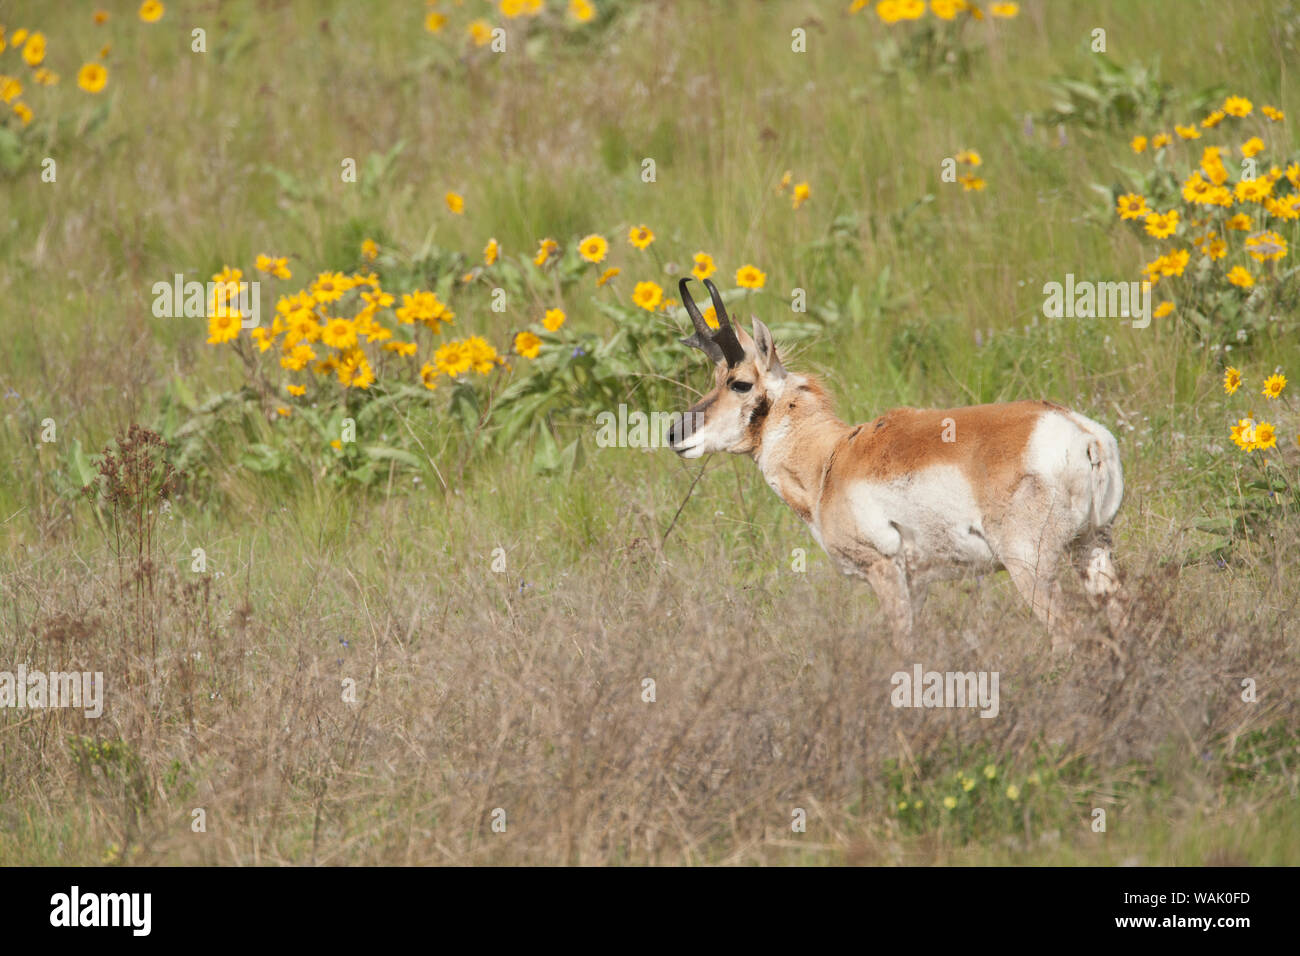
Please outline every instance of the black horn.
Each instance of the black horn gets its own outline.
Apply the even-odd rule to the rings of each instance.
[[[679,282],[679,291],[683,304],[691,318],[693,324],[696,331],[694,335],[680,340],[685,344],[691,347],[698,348],[705,353],[708,358],[715,363],[724,360],[724,355],[720,347],[713,341],[712,334],[688,290],[689,278],[682,278]]]
[[[695,335],[682,340],[684,344],[701,349],[714,362],[725,360],[729,366],[734,367],[744,359],[744,350],[737,338],[726,311],[719,292],[709,279],[703,280],[710,293],[718,319],[719,329],[715,332],[709,328],[688,290],[689,277],[679,280],[679,291],[683,304],[691,318],[696,331]]]

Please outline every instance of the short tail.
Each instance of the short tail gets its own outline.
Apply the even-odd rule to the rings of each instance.
[[[1108,528],[1118,511],[1123,497],[1123,478],[1118,456],[1118,448],[1111,436],[1108,442],[1096,436],[1090,440],[1087,449],[1091,470],[1092,497],[1091,504],[1091,527],[1098,530]]]

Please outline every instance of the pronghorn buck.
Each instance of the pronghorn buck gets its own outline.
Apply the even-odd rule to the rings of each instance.
[[[668,433],[669,446],[684,459],[718,451],[752,456],[770,486],[810,528],[815,539],[844,573],[867,579],[900,639],[908,644],[915,613],[931,580],[1004,569],[1051,635],[1054,651],[1071,646],[1056,572],[1067,556],[1076,562],[1090,601],[1104,606],[1112,631],[1122,623],[1124,601],[1111,553],[1110,528],[1122,501],[1123,482],[1117,442],[1105,426],[1049,401],[1021,401],[942,410],[896,408],[865,424],[850,426],[836,418],[828,395],[817,380],[785,369],[767,326],[754,317],[753,336],[733,327],[715,285],[705,279],[718,318],[718,329],[708,327],[683,278],[678,289],[697,332],[683,342],[700,349],[715,363],[714,386]]]

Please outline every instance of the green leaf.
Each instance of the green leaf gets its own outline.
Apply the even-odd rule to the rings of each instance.
[[[0,126],[0,169],[9,174],[15,174],[22,168],[24,153],[23,143],[16,133],[6,127]]]
[[[449,410],[453,415],[459,419],[466,433],[473,433],[477,428],[480,421],[480,408],[477,394],[472,385],[466,382],[458,382],[454,388]]]
[[[407,451],[386,446],[369,445],[362,448],[363,453],[370,458],[376,460],[388,460],[395,461],[413,468],[419,468],[421,464],[420,460],[414,455]]]
[[[561,465],[561,457],[559,448],[549,428],[543,423],[538,430],[536,446],[531,468],[536,475],[551,475],[557,472]]]
[[[287,462],[283,453],[278,449],[263,443],[254,443],[240,459],[242,465],[252,471],[263,474],[273,473],[283,470]]]
[[[576,470],[581,467],[585,460],[581,444],[581,437],[579,436],[560,453],[560,469],[566,478],[571,478]]]

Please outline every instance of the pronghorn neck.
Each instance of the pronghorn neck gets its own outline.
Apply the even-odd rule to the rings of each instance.
[[[802,520],[811,524],[825,467],[834,449],[850,428],[833,413],[829,397],[817,381],[804,376],[790,375],[765,420],[753,457],[768,483]]]

